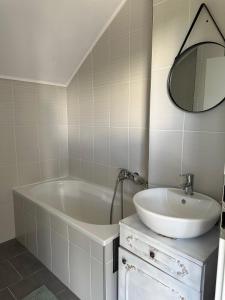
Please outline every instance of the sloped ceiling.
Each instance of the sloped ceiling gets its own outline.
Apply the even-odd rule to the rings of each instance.
[[[87,52],[124,2],[124,0],[0,0],[0,77],[56,84],[67,85],[74,72],[81,62]]]

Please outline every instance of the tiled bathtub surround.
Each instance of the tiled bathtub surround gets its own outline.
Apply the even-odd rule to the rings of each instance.
[[[151,184],[170,185],[176,185],[180,184],[179,173],[191,172],[195,174],[194,189],[210,195],[214,197],[218,200],[221,200],[221,196],[223,180],[223,174],[225,159],[225,103],[211,111],[199,114],[185,113],[174,106],[170,100],[167,93],[167,76],[174,59],[178,52],[191,23],[202,1],[196,0],[166,0],[162,1],[154,1],[153,14],[154,21],[153,30],[153,41],[151,87],[150,120],[149,178]],[[197,23],[187,45],[202,41],[209,40],[221,42],[215,29],[212,25],[211,21],[205,23],[205,14]],[[225,24],[222,11],[225,11],[225,2],[222,0],[215,1],[209,0],[206,2],[224,34],[225,34]]]
[[[68,287],[81,299],[104,300],[113,300],[117,299],[117,273],[113,273],[113,261],[112,242],[103,247],[92,239],[57,216],[52,214],[38,205],[19,194],[17,192],[14,196],[15,211],[16,233],[17,239],[35,256],[64,283]]]
[[[0,218],[1,222],[0,233],[0,243],[14,237],[14,221],[11,191],[13,186],[26,184],[55,177],[63,176],[67,174],[67,114],[66,89],[60,87],[28,83],[16,81],[0,79],[0,179]]]
[[[84,62],[68,87],[69,156],[70,174],[105,185],[114,186],[116,172],[118,167],[123,167],[138,171],[147,177],[148,135],[148,122],[150,74],[152,13],[152,0],[128,0],[122,9],[105,32]]]

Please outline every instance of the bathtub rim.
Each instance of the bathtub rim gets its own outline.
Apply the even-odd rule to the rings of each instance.
[[[94,185],[104,189],[110,191],[110,189],[99,185],[82,180],[78,178],[56,178],[58,179],[42,181],[13,188],[12,191],[13,195],[21,196],[27,200],[32,202],[37,206],[47,211],[51,217],[52,215],[57,217],[67,224],[66,225],[70,226],[75,229],[83,233],[91,239],[103,246],[110,244],[113,240],[119,236],[119,224],[111,224],[113,225],[108,224],[102,225],[83,222],[69,216],[57,209],[43,202],[38,202],[40,201],[34,199],[29,193],[29,191],[32,187],[51,182],[73,181],[77,181],[85,183]]]

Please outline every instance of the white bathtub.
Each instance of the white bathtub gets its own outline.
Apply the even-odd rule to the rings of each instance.
[[[111,225],[109,223],[112,194],[111,190],[103,187],[78,180],[60,180],[29,185],[13,189],[16,232],[16,237],[23,244],[37,257],[82,300],[95,300],[108,299],[113,300],[117,299],[117,273],[113,271],[115,259],[113,255],[113,246],[119,233],[118,223],[120,214],[120,206],[116,203],[114,212],[115,218],[115,224]],[[133,207],[129,201],[125,201],[126,215],[133,213]]]

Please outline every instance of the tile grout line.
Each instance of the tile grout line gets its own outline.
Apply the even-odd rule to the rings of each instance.
[[[129,45],[128,46],[129,64],[129,73],[128,77],[129,87],[129,93],[128,110],[128,130],[127,134],[128,134],[127,140],[128,144],[128,169],[130,169],[130,123],[131,105],[131,18],[132,4],[130,0],[128,4],[129,5],[128,10],[128,41]]]
[[[15,163],[17,176],[16,181],[18,186],[20,183],[20,178],[18,162],[18,155],[16,139],[16,106],[15,91],[14,82],[11,82],[10,86],[11,90],[11,95],[13,103],[13,132],[14,146],[16,159]]]
[[[17,300],[17,298],[13,292],[14,291],[10,291],[12,290],[8,287],[6,288],[8,291],[12,296],[15,300]]]
[[[23,279],[22,273],[21,275],[20,273],[12,263],[8,260],[6,260],[14,270],[19,276],[21,279],[22,281]]]
[[[182,175],[183,173],[183,163],[184,147],[184,136],[185,130],[184,132],[185,125],[186,113],[184,112],[183,120],[182,131],[181,147],[181,160],[180,171]]]

